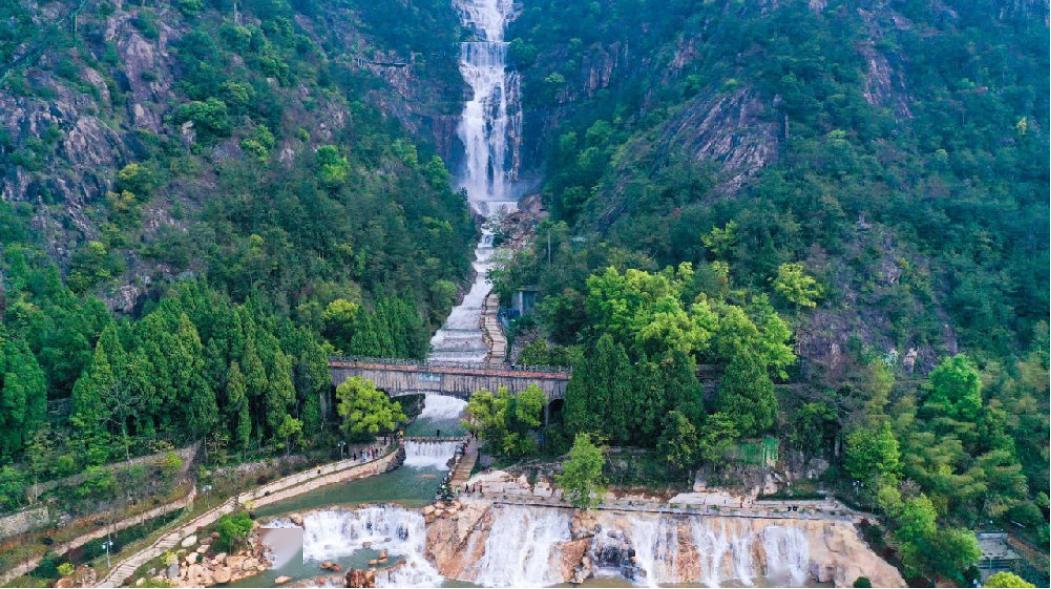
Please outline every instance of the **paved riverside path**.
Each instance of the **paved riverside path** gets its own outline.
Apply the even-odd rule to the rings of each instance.
[[[364,462],[359,459],[347,459],[291,475],[234,496],[157,539],[149,546],[119,562],[97,583],[95,587],[119,587],[126,581],[143,565],[178,545],[182,540],[216,521],[223,515],[234,512],[239,506],[251,501],[257,508],[334,483],[358,479],[386,472],[392,465],[397,466],[404,455],[400,444],[388,446],[377,458]]]
[[[137,515],[131,516],[123,520],[99,527],[66,542],[50,547],[49,552],[58,555],[63,555],[94,540],[103,538],[109,534],[142,524],[150,520],[183,508],[191,504],[197,492],[194,485],[185,496],[172,502],[157,507]],[[19,577],[29,574],[40,565],[45,555],[40,555],[31,558],[7,570],[0,574],[0,585],[4,585]]]
[[[698,505],[682,506],[678,504],[654,502],[602,503],[596,509],[606,511],[634,512],[694,516],[721,517],[752,519],[784,519],[850,522],[856,524],[866,521],[875,521],[876,517],[872,514],[856,511],[836,501],[790,501],[754,502],[738,508],[728,508],[724,506]],[[524,495],[520,496],[471,493],[464,497],[488,500],[495,505],[526,506],[571,509],[575,508],[569,503],[559,499]]]

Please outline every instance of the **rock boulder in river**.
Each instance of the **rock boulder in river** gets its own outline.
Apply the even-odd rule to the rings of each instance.
[[[352,588],[372,588],[376,587],[376,570],[363,570],[351,568],[345,576],[345,587]]]

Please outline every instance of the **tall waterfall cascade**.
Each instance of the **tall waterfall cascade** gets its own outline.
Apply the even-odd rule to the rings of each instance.
[[[458,130],[459,136],[465,147],[466,163],[462,181],[472,207],[482,215],[491,216],[503,208],[513,209],[516,205],[510,185],[516,178],[519,162],[519,141],[521,125],[521,112],[519,106],[519,76],[506,70],[507,44],[504,40],[504,29],[514,15],[512,0],[453,0],[464,26],[473,32],[475,39],[461,44],[459,70],[473,93],[465,103]]]
[[[521,117],[519,105],[519,76],[508,71],[505,64],[507,47],[504,37],[505,25],[514,16],[512,0],[452,0],[464,26],[473,33],[474,38],[461,44],[459,69],[471,92],[462,112],[458,133],[465,149],[465,166],[458,183],[465,190],[471,210],[491,221],[517,208],[512,186],[516,176],[519,162]],[[482,336],[480,322],[484,301],[492,287],[488,279],[494,253],[492,230],[484,228],[476,249],[473,265],[475,277],[470,289],[431,340],[431,361],[482,362],[489,351]]]

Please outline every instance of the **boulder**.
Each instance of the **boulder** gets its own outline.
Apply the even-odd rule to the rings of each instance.
[[[216,583],[223,584],[230,582],[232,576],[232,572],[229,567],[220,567],[214,570],[213,578]]]
[[[226,557],[226,565],[234,570],[239,570],[242,566],[245,561],[245,557],[237,555],[231,555]]]
[[[365,571],[351,568],[345,576],[345,587],[352,588],[372,588],[376,586],[376,574],[374,570]]]
[[[209,549],[209,545],[205,544],[203,544],[197,548],[196,551],[199,554],[205,554]]]
[[[214,557],[211,561],[213,565],[224,565],[227,558],[227,553],[221,552]]]
[[[326,560],[321,563],[320,566],[321,569],[335,572],[340,572],[341,568],[339,564],[332,561]]]
[[[296,513],[292,513],[289,517],[290,522],[294,525],[301,527],[303,527],[304,525],[303,515]]]
[[[275,585],[283,585],[291,581],[293,579],[292,578],[288,576],[283,575],[278,577],[274,580]]]
[[[188,548],[198,543],[198,537],[195,535],[191,535],[182,540],[180,546],[184,548]]]

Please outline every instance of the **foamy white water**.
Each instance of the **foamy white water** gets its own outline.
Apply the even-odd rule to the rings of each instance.
[[[458,183],[466,191],[469,204],[474,211],[491,221],[518,208],[511,188],[518,167],[521,119],[519,104],[519,76],[506,70],[506,48],[504,30],[513,13],[513,0],[452,0],[462,22],[474,35],[476,39],[461,44],[459,67],[462,77],[471,89],[471,97],[464,105],[457,132],[465,148],[465,167]],[[488,277],[494,252],[492,230],[485,227],[476,249],[473,265],[475,279],[461,303],[454,307],[442,328],[431,339],[431,360],[476,363],[484,361],[488,352],[480,327],[483,304],[491,289]]]
[[[443,470],[448,470],[448,462],[454,455],[459,442],[424,442],[406,441],[405,446],[406,456],[403,466],[418,468],[431,468]]]
[[[560,582],[560,550],[558,544],[571,540],[569,510],[553,509],[540,509],[518,506],[502,506],[494,509],[494,519],[482,558],[474,565],[472,577],[477,584],[492,587],[533,587],[550,585]]]
[[[412,587],[435,587],[441,585],[442,579],[437,570],[425,557],[426,532],[423,518],[420,513],[395,506],[371,506],[358,509],[335,509],[312,512],[304,517],[304,532],[303,555],[304,560],[319,562],[347,557],[368,545],[373,550],[387,550],[392,561],[401,558],[405,560],[404,564],[388,575],[379,575],[378,580],[383,586]]]
[[[460,416],[463,412],[467,404],[466,401],[453,397],[434,394],[427,394],[424,399],[425,405],[418,417],[421,419],[436,420],[441,420],[454,419]]]

